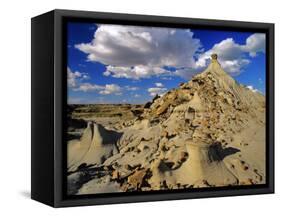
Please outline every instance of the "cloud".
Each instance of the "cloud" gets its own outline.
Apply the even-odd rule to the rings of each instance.
[[[180,68],[175,71],[174,72],[173,74],[177,76],[181,77],[187,80],[191,79],[192,76],[199,72],[201,72],[205,69],[206,65],[205,67],[197,66],[193,68]]]
[[[150,93],[150,96],[163,95],[167,90],[167,88],[151,87],[153,88],[148,88],[148,92]]]
[[[130,91],[134,91],[139,90],[139,87],[131,86],[128,85],[124,87],[126,90]]]
[[[128,78],[133,79],[148,78],[152,76],[158,76],[171,73],[163,68],[164,66],[183,67],[187,67],[191,68],[195,66],[195,61],[194,56],[201,46],[200,40],[193,37],[193,33],[189,30],[181,29],[146,27],[122,26],[118,25],[99,25],[93,39],[90,43],[83,43],[75,45],[76,48],[89,55],[87,57],[89,61],[99,62],[107,66],[106,70],[104,73],[105,76],[112,76],[118,78]]]
[[[78,71],[72,72],[70,68],[68,66],[67,71],[67,77],[68,87],[72,89],[74,91],[91,92],[95,91],[99,91],[99,94],[106,95],[113,94],[117,95],[121,95],[122,93],[122,89],[119,85],[115,84],[97,85],[98,84],[87,83],[83,83],[84,79],[85,80],[91,79],[87,73],[82,73]],[[126,86],[127,91],[128,90],[137,90],[137,87],[134,87]]]
[[[83,102],[84,101],[80,98],[78,98],[68,97],[67,102],[69,104],[79,104]]]
[[[102,96],[100,96],[93,98],[78,98],[70,96],[68,98],[68,104],[101,104],[112,103],[116,103],[116,101],[110,99],[106,99]]]
[[[233,76],[238,75],[243,71],[243,67],[244,68],[252,61],[246,56],[247,52],[251,57],[255,57],[258,52],[265,52],[265,34],[255,33],[247,38],[245,44],[241,45],[235,42],[233,38],[228,38],[216,44],[209,50],[204,53],[199,55],[198,59],[196,62],[196,68],[202,68],[206,67],[209,62],[212,53],[218,53],[219,61],[224,70]]]
[[[147,90],[150,94],[150,96],[153,96],[160,95],[160,96],[164,94],[167,90],[162,83],[155,83],[155,87],[148,88]]]
[[[161,77],[162,80],[172,80],[172,77]]]
[[[141,95],[137,94],[135,94],[134,97],[137,98],[141,97]]]
[[[258,52],[265,52],[265,34],[260,33],[256,33],[254,34],[253,34],[249,37],[248,37],[246,41],[246,45],[244,46],[244,50],[248,52],[249,52],[250,56],[254,57],[256,56]]]
[[[105,88],[99,92],[100,94],[105,95],[113,94],[117,95],[121,95],[122,93],[121,94],[121,90],[120,86],[119,86],[115,84],[107,84],[103,87]]]
[[[249,59],[243,58],[243,51],[242,46],[238,44],[231,38],[227,38],[219,43],[214,45],[213,48],[207,51],[203,54],[199,56],[198,60],[196,63],[197,67],[206,67],[209,62],[212,53],[214,53],[218,54],[220,64],[224,69],[226,71],[230,74],[232,75],[236,75],[240,73],[242,68],[243,67],[250,63]]]
[[[149,66],[141,65],[129,67],[116,66],[112,66],[110,65],[106,67],[106,71],[102,74],[106,76],[111,76],[117,78],[137,79],[144,78],[148,78],[152,76],[159,76],[164,75],[171,74],[171,72],[160,67]]]
[[[195,74],[204,70],[209,63],[211,54],[217,52],[221,65],[227,73],[233,76],[239,75],[243,70],[259,52],[265,52],[265,34],[257,33],[250,35],[243,44],[236,43],[233,38],[227,38],[216,44],[209,50],[203,52],[201,43],[199,39],[194,38],[194,34],[190,30],[184,29],[145,27],[127,26],[103,24],[98,26],[91,42],[76,44],[74,47],[87,54],[88,61],[99,62],[105,65],[106,69],[103,73],[104,76],[111,76],[117,78],[124,78],[137,80],[143,78],[149,78],[153,76],[163,77],[168,76],[179,76],[189,80]],[[173,67],[173,71],[166,68]]]
[[[83,83],[79,85],[79,87],[72,89],[75,91],[80,91],[87,92],[99,90],[103,90],[104,88],[104,87],[99,85],[88,83]]]
[[[254,88],[252,85],[247,86],[248,90],[249,89],[253,92],[259,92],[259,90]]]
[[[77,82],[76,83],[76,78],[77,78],[76,74],[71,71],[70,68],[67,68],[67,82],[69,87],[75,87]]]
[[[159,82],[160,83],[155,83],[155,86],[158,87],[163,87],[163,84]]]
[[[84,83],[80,83],[78,87],[72,88],[73,90],[74,91],[91,92],[98,91],[99,94],[104,95],[108,95],[112,94],[117,95],[122,95],[122,89],[119,85],[115,84],[97,85],[98,84]]]
[[[82,77],[83,80],[87,80],[91,78],[89,77],[91,76],[84,74]]]
[[[82,73],[78,71],[73,72],[68,66],[67,71],[67,79],[68,87],[74,88],[75,87],[83,80],[91,79],[90,78],[90,76],[86,73]]]

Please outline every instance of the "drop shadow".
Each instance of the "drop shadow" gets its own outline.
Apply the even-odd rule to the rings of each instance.
[[[30,199],[31,197],[31,193],[28,191],[22,191],[18,193],[23,197]]]

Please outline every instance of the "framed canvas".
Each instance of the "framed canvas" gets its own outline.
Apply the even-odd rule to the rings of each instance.
[[[137,15],[61,10],[55,10],[32,19],[32,199],[57,207],[196,198],[274,193],[274,24]]]

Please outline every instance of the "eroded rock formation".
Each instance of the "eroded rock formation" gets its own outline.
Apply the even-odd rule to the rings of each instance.
[[[222,69],[217,59],[217,55],[212,55],[211,63],[205,71],[193,77],[189,82],[180,84],[179,88],[171,90],[161,97],[157,97],[144,107],[144,112],[138,115],[134,121],[123,123],[124,127],[117,132],[108,130],[99,124],[89,123],[80,140],[69,143],[68,168],[70,172],[79,172],[79,166],[83,165],[87,167],[84,171],[96,185],[90,187],[87,181],[87,193],[95,193],[109,186],[110,191],[123,191],[172,189],[202,187],[252,184],[261,184],[265,182],[265,99],[263,95],[253,91],[238,83]],[[85,185],[83,190],[75,193],[85,193]],[[102,171],[99,176],[97,171]],[[97,179],[101,180],[99,185]]]

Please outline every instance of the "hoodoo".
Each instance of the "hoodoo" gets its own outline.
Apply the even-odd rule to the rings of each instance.
[[[113,155],[118,153],[118,149],[116,144],[120,136],[118,132],[107,130],[102,126],[98,124],[94,123],[90,121],[82,136],[80,142],[71,145],[73,146],[69,148],[69,160],[68,167],[70,171],[74,170],[75,171],[79,166],[84,164],[85,166],[98,165],[102,164],[105,160]]]

